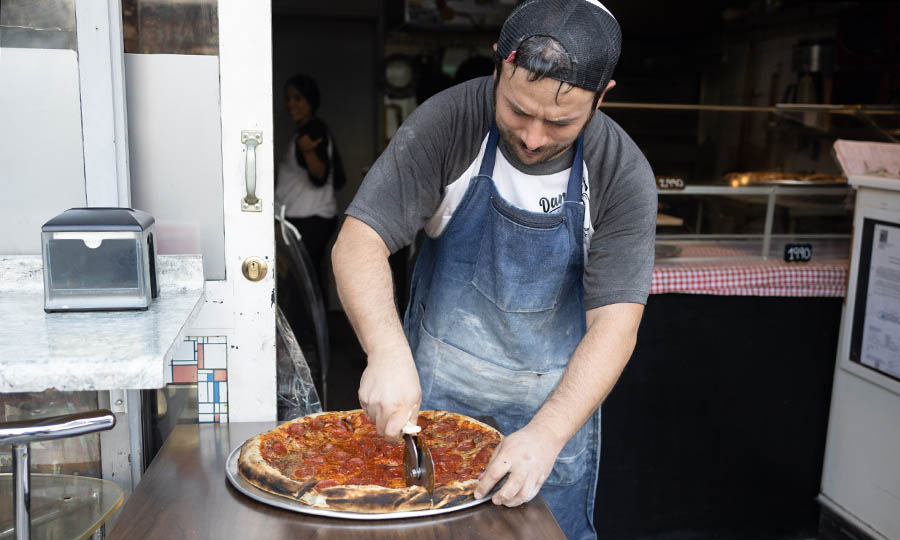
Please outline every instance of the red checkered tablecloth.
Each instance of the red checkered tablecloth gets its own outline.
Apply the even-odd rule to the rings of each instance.
[[[813,261],[802,263],[788,263],[780,260],[728,261],[702,262],[662,262],[655,265],[651,286],[651,294],[677,293],[743,296],[831,297],[845,297],[849,264],[847,259]]]

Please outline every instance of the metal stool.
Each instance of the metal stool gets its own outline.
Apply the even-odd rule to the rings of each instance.
[[[0,446],[12,446],[14,526],[17,540],[31,540],[31,479],[29,459],[30,443],[77,436],[113,428],[116,422],[115,415],[108,410],[99,410],[82,413],[0,424]]]

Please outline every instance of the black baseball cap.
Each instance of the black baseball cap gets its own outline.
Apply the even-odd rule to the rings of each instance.
[[[608,9],[597,0],[527,0],[518,6],[506,20],[501,30],[496,52],[507,62],[515,63],[515,53],[520,44],[527,39],[536,36],[548,36],[558,41],[565,49],[573,63],[570,75],[562,81],[595,92],[604,90],[611,77],[621,52],[621,33],[618,22]]]

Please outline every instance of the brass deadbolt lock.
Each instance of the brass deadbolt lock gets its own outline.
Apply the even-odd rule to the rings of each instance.
[[[267,275],[267,266],[266,262],[259,258],[254,256],[255,257],[250,257],[244,260],[242,264],[242,272],[245,278],[251,281],[260,281]]]

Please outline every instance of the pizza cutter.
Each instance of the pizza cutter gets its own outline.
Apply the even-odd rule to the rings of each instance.
[[[404,428],[404,437],[405,447],[403,465],[405,481],[407,486],[419,485],[425,487],[430,497],[433,497],[434,487],[434,466],[432,457],[429,449],[419,437]]]

